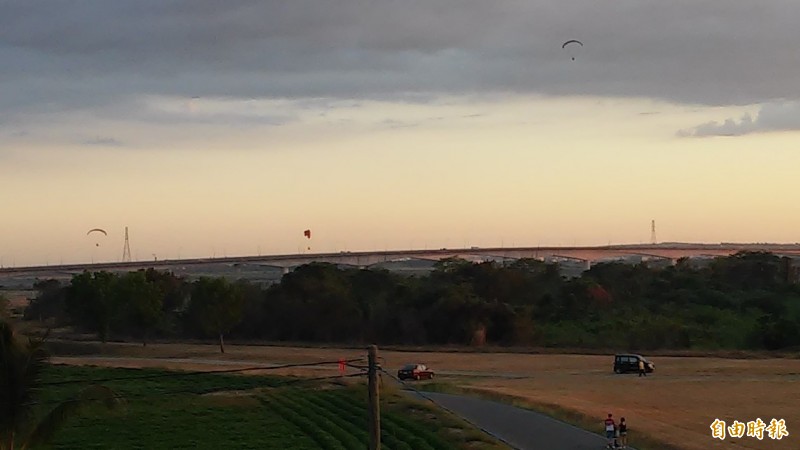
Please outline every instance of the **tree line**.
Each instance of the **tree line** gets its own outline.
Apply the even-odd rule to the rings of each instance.
[[[332,264],[314,263],[297,268],[272,285],[264,287],[241,280],[204,277],[193,281],[165,272],[150,269],[122,274],[86,272],[74,276],[67,285],[49,279],[36,283],[38,293],[24,313],[27,319],[50,320],[96,334],[99,339],[134,338],[145,344],[152,338],[215,338],[224,352],[224,337],[280,341],[398,344],[436,344],[610,348],[633,350],[674,349],[784,349],[800,347],[800,291],[790,259],[761,252],[743,252],[732,256],[717,258],[701,268],[685,258],[668,267],[614,263],[597,264],[578,278],[563,278],[557,265],[526,258],[505,265],[492,262],[474,263],[458,259],[441,260],[427,276],[411,277],[383,270],[340,268]]]

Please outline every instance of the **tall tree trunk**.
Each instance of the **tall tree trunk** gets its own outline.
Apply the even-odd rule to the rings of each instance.
[[[224,353],[224,346],[223,333],[220,332],[219,335],[219,341],[220,349],[221,353]]]

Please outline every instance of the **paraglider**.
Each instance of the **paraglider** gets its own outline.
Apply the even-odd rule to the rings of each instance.
[[[562,49],[564,49],[568,47],[566,46],[573,45],[578,45],[581,47],[585,46],[584,45],[581,41],[572,39],[574,40],[569,40],[563,43],[562,45]],[[570,58],[574,61],[575,57]]]
[[[106,236],[107,236],[107,232],[104,230],[99,228],[96,228],[92,229],[87,232],[87,236],[94,232],[97,233],[101,233]],[[95,242],[97,243],[95,245],[99,247],[99,242]]]
[[[306,238],[310,240],[311,238],[311,231],[310,229],[306,229],[303,233],[303,234]],[[310,246],[309,247],[308,245],[307,250],[310,250]]]

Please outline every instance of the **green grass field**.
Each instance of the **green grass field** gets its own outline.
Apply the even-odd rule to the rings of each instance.
[[[120,369],[62,366],[53,366],[46,374],[46,383],[71,383],[47,385],[40,398],[42,412],[62,400],[74,398],[80,389],[89,384],[84,380],[106,380],[100,383],[115,390],[125,398],[125,407],[113,412],[91,407],[67,423],[49,448],[60,449],[314,449],[367,449],[367,395],[364,383],[349,385],[327,382],[303,382],[288,378],[223,374],[183,375],[179,372],[138,369]],[[506,449],[459,419],[388,389],[382,392],[382,448],[389,450]],[[139,376],[152,378],[121,380],[108,379]]]

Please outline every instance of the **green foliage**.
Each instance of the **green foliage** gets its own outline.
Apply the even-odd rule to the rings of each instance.
[[[523,258],[506,265],[489,262],[476,264],[453,258],[439,261],[429,276],[408,277],[382,270],[342,269],[332,264],[314,263],[299,267],[267,289],[242,281],[206,278],[190,284],[172,274],[146,270],[144,284],[139,274],[129,279],[101,272],[76,275],[66,290],[66,306],[73,323],[104,338],[111,332],[139,336],[147,330],[172,336],[219,336],[222,348],[222,334],[243,338],[291,341],[396,344],[478,344],[484,336],[488,344],[608,348],[624,350],[685,349],[783,349],[800,347],[800,286],[791,282],[792,260],[765,253],[743,253],[716,259],[706,267],[694,267],[688,259],[666,268],[616,263],[596,264],[580,278],[566,279],[559,275],[558,265]],[[47,297],[58,298],[58,289],[48,289]],[[151,286],[157,286],[159,300]]]
[[[45,413],[37,418],[37,407],[43,404],[43,375],[45,371],[47,355],[42,342],[29,339],[23,342],[8,323],[0,321],[0,448],[6,450],[23,449],[36,445],[48,443],[63,426],[82,409],[89,405],[103,404],[108,408],[115,408],[120,402],[118,394],[105,386],[90,385],[77,392],[74,398],[56,403],[54,408],[48,410],[41,408]]]
[[[51,320],[58,324],[65,322],[67,318],[65,299],[65,290],[61,283],[57,280],[40,280],[33,284],[37,292],[37,296],[31,300],[24,313],[24,318],[29,320],[36,319],[40,321]]]
[[[188,317],[202,333],[219,336],[220,351],[224,353],[223,335],[231,329],[241,321],[244,303],[242,294],[238,286],[223,278],[214,278],[202,277],[192,285],[191,302],[188,309]]]
[[[41,375],[46,359],[46,354],[40,343],[29,340],[23,342],[8,322],[0,320],[0,447],[7,448],[13,448],[23,442],[30,429],[33,418],[33,403],[37,398]]]
[[[96,333],[104,343],[110,336],[111,330],[119,316],[119,308],[115,302],[117,298],[112,291],[115,275],[103,271],[91,273],[87,272],[74,276],[66,290],[66,303],[67,311],[79,324]]]
[[[227,401],[222,397],[205,394],[228,390],[235,391],[267,387],[277,384],[278,379],[273,377],[215,374],[189,375],[161,370],[52,366],[45,373],[45,381],[59,383],[74,381],[78,383],[53,385],[48,389],[47,398],[51,401],[61,401],[73,398],[87,380],[103,380],[128,400],[124,412],[110,414],[99,411],[91,411],[71,422],[57,435],[49,448],[58,449],[86,448],[91,449],[162,449],[191,448],[204,449],[237,448],[281,449],[286,448],[311,449],[316,448],[311,441],[279,416],[259,407],[257,402]]]
[[[160,323],[163,314],[162,310],[164,298],[164,294],[155,283],[149,281],[143,271],[126,273],[116,278],[114,282],[113,291],[116,298],[114,303],[119,305],[125,318],[124,324],[132,327],[142,336],[142,342],[146,345],[147,336]]]
[[[57,323],[64,321],[63,315],[80,328],[95,333],[104,342],[113,334],[139,337],[145,345],[149,336],[175,328],[175,324],[180,321],[180,312],[188,296],[189,288],[185,281],[169,273],[149,269],[120,275],[107,272],[86,272],[74,276],[69,285],[63,288],[56,280],[45,280],[37,283],[38,295],[25,311],[25,319],[55,318]]]
[[[316,389],[313,383],[286,384],[292,380],[276,377],[226,374],[192,374],[146,369],[120,369],[64,366],[52,366],[44,373],[47,382],[58,382],[102,379],[129,400],[124,412],[112,414],[97,412],[84,415],[71,422],[56,436],[50,448],[57,449],[87,448],[94,449],[114,448],[119,450],[145,448],[154,450],[182,448],[213,449],[225,448],[258,449],[364,449],[369,441],[367,422],[367,395],[364,387]],[[445,438],[437,433],[443,420],[441,412],[430,411],[421,418],[400,409],[395,404],[407,400],[384,393],[381,414],[384,447],[394,450],[399,449],[441,450],[448,449],[488,449],[497,447],[486,438],[468,443]],[[48,392],[48,399],[61,401],[72,398],[82,383],[54,385]],[[446,429],[455,426],[448,422]]]
[[[151,268],[145,271],[145,276],[148,282],[156,286],[162,295],[162,299],[161,303],[162,311],[161,317],[156,330],[165,334],[174,333],[179,333],[181,329],[182,321],[181,315],[184,311],[190,299],[191,285],[183,278],[166,271],[162,272]]]

